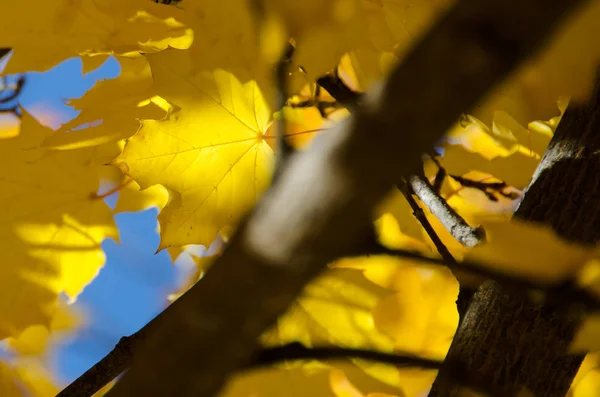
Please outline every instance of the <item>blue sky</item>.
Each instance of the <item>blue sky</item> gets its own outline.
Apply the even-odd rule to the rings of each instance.
[[[104,241],[103,248],[107,256],[106,264],[98,276],[81,294],[74,306],[85,315],[86,321],[84,326],[61,340],[50,352],[47,365],[62,386],[67,385],[110,351],[121,337],[135,332],[165,307],[167,303],[167,295],[183,284],[193,265],[189,257],[182,256],[174,267],[166,251],[154,255],[160,241],[157,233],[156,208],[137,213],[122,213],[115,217],[120,232],[121,244],[108,240]],[[55,128],[77,116],[77,112],[64,104],[67,99],[80,97],[99,80],[117,77],[121,71],[118,63],[112,56],[100,68],[83,75],[81,59],[77,58],[70,59],[43,73],[28,73],[26,83],[19,100],[21,105],[44,124]],[[107,198],[109,205],[114,205],[117,197],[113,195]]]

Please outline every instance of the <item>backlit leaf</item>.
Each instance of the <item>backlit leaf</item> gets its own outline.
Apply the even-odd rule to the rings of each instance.
[[[222,70],[198,73],[193,79],[182,78],[179,70],[187,66],[177,63],[177,54],[171,50],[149,57],[158,93],[180,107],[163,120],[144,120],[138,133],[128,140],[124,150],[114,163],[145,188],[159,183],[169,190],[170,200],[159,216],[161,228],[161,248],[177,245],[194,244],[210,245],[219,230],[236,222],[243,213],[249,209],[269,183],[273,160],[273,152],[264,136],[269,126],[271,114],[255,82],[241,83],[232,75]]]

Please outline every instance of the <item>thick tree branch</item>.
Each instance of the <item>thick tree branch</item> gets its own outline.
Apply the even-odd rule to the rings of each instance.
[[[484,94],[538,47],[567,10],[574,8],[578,1],[464,0],[457,3],[406,57],[404,62],[394,70],[385,86],[374,95],[367,97],[351,118],[316,139],[309,150],[292,154],[283,169],[281,175],[245,222],[240,225],[230,244],[203,279],[165,310],[157,320],[157,331],[152,333],[135,354],[130,369],[107,395],[112,397],[207,396],[215,396],[230,374],[249,364],[256,356],[258,337],[276,321],[300,293],[305,285],[316,276],[334,259],[351,254],[369,236],[373,210],[399,177],[417,173],[420,165],[420,154],[427,151],[453,123],[459,114],[471,108]],[[401,126],[411,134],[397,133]],[[438,67],[443,64],[445,68],[442,74]]]

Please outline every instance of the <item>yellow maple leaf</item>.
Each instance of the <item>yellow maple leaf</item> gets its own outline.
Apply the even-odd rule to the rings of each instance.
[[[597,22],[600,12],[600,2],[590,2],[568,18],[552,38],[548,46],[534,58],[522,65],[514,76],[491,93],[490,99],[482,104],[482,110],[488,114],[503,109],[523,125],[535,120],[546,120],[558,115],[559,111],[557,104],[558,97],[571,96],[577,100],[587,99],[593,85],[597,65],[600,58],[600,51],[594,38],[600,35],[600,27]],[[499,101],[493,98],[502,94],[513,102]],[[487,125],[491,121],[484,116],[483,120]]]
[[[63,125],[60,129],[44,140],[42,146],[49,148],[62,149],[73,149],[97,145],[120,140],[132,136],[140,126],[139,119],[159,119],[165,116],[167,110],[156,104],[161,99],[154,96],[152,75],[149,64],[145,58],[134,58],[118,57],[121,72],[117,78],[100,81],[81,98],[69,101],[69,105],[80,111],[77,117]]]
[[[386,214],[390,214],[397,220],[397,224],[402,234],[421,242],[423,238],[423,229],[421,225],[415,217],[412,209],[402,193],[397,188],[393,188],[379,205],[376,209],[376,216],[380,217]]]
[[[74,299],[95,276],[104,262],[104,256],[100,244],[104,238],[119,238],[110,208],[95,195],[99,182],[96,172],[98,165],[96,156],[103,151],[92,148],[73,151],[49,151],[35,148],[52,132],[41,126],[26,113],[22,121],[22,133],[18,138],[0,141],[0,157],[5,164],[0,167],[0,184],[4,193],[0,198],[0,202],[4,207],[0,221],[3,225],[0,234],[4,258],[0,267],[0,338],[15,336],[28,325],[49,323],[55,309],[57,295],[62,292]]]
[[[38,361],[30,360],[15,360],[17,362],[7,363],[0,360],[0,394],[4,397],[21,397],[25,396],[32,397],[51,397],[56,395],[59,390],[54,381],[45,369],[44,370]]]
[[[325,367],[317,368],[304,366],[296,368],[267,368],[254,371],[237,373],[233,375],[225,388],[219,393],[218,397],[279,397],[283,396],[296,397],[312,396],[317,397],[336,397],[331,391],[328,386],[328,377],[329,369]]]
[[[600,371],[598,368],[599,359],[597,354],[589,353],[591,354],[587,354],[578,371],[573,381],[569,390],[568,397],[584,397],[598,395],[600,392]]]
[[[499,156],[489,160],[476,153],[471,152],[461,145],[444,145],[444,154],[441,163],[449,173],[460,176],[464,175],[471,171],[477,171],[490,174],[512,186],[522,189],[528,185],[535,170],[539,162],[539,158],[532,157],[519,152],[514,152],[507,157]]]
[[[308,346],[330,344],[348,347],[365,348],[372,348],[380,350],[391,350],[390,338],[376,331],[371,312],[380,299],[392,292],[378,286],[366,279],[360,270],[336,268],[330,269],[308,285],[295,304],[278,320],[277,325],[263,336],[263,341],[268,344],[281,344],[299,341]]]
[[[329,375],[330,386],[336,397],[409,397],[401,393],[390,394],[384,393],[380,393],[378,392],[365,394],[358,389],[348,378],[344,372],[338,369],[333,369]]]
[[[360,87],[364,90],[368,89],[371,84],[385,76],[391,69],[391,67],[400,61],[411,47],[427,30],[448,7],[453,4],[453,0],[396,0],[388,1],[374,0],[362,2],[365,16],[364,33],[367,40],[359,45],[348,48],[350,61],[355,72]]]
[[[263,57],[259,47],[258,31],[253,17],[254,13],[252,1],[226,0],[204,0],[187,2],[176,15],[176,19],[194,31],[194,40],[190,47],[183,54],[177,55],[180,61],[187,57],[187,70],[179,67],[178,72],[181,77],[192,78],[201,71],[221,69],[231,74],[242,83],[252,81],[256,82],[269,104],[274,100],[274,93],[272,83],[273,72],[270,65]]]
[[[397,269],[395,274],[398,280],[395,286],[396,293],[380,301],[373,313],[376,327],[393,338],[395,347],[398,351],[439,360],[443,360],[449,348],[458,323],[458,315],[455,304],[458,294],[458,282],[449,270],[440,268],[430,268],[411,266],[405,266]],[[400,387],[407,396],[415,396],[428,390],[436,376],[436,370],[406,369],[398,369],[398,382]]]
[[[42,0],[35,0],[27,2],[1,2],[0,7],[0,14],[6,16],[5,21],[0,28],[0,47],[12,48],[14,53],[4,73],[19,73],[34,70],[45,70],[65,59],[73,56],[85,54],[107,54],[114,53],[123,54],[138,51],[151,52],[169,47],[186,48],[191,44],[192,32],[172,17],[181,12],[174,7],[164,7],[149,1],[137,0],[124,1],[112,0],[61,0],[50,2]]]
[[[569,348],[570,352],[576,353],[589,352],[587,351],[596,352],[600,351],[600,316],[596,314],[587,315],[577,332]]]
[[[458,322],[458,316],[455,303],[458,293],[458,282],[448,269],[421,265],[417,262],[388,256],[371,256],[369,257],[347,258],[336,261],[331,266],[357,269],[362,269],[366,278],[382,286],[395,292],[381,298],[373,308],[372,313],[374,323],[377,329],[391,337],[396,351],[442,360],[448,350]],[[411,369],[399,369],[377,363],[361,363],[360,367],[371,376],[385,383],[399,388],[408,396],[415,396],[427,389],[434,380],[436,372],[431,370]]]
[[[280,318],[275,326],[262,335],[261,341],[268,346],[284,344],[298,341],[307,346],[322,346],[332,345],[389,352],[393,351],[392,339],[377,329],[374,322],[372,311],[380,300],[392,292],[371,282],[357,269],[332,268],[308,285],[295,304]],[[327,365],[343,370],[353,381],[366,386],[365,390],[376,386],[378,390],[398,390],[397,373],[395,367],[378,364],[359,359],[351,359],[352,365],[348,368],[337,362]],[[305,367],[307,363],[291,363],[288,368]],[[320,362],[312,362],[316,368],[324,368]],[[387,373],[393,371],[392,377]]]
[[[136,212],[145,210],[152,207],[156,207],[160,210],[162,210],[168,201],[168,193],[164,187],[160,185],[154,185],[147,188],[148,189],[141,190],[139,185],[135,181],[128,177],[125,178],[128,178],[121,183],[125,186],[119,190],[119,196],[115,208],[115,212]]]
[[[547,226],[523,221],[518,219],[514,219],[509,222],[487,222],[483,224],[486,234],[487,243],[477,246],[467,253],[465,259],[476,261],[493,270],[505,272],[509,274],[530,278],[544,282],[559,282],[570,276],[574,276],[594,254],[591,248],[567,241],[557,236],[555,232]]]
[[[72,331],[84,321],[83,314],[75,310],[73,306],[69,306],[59,302],[59,303],[48,326],[40,325],[32,325],[28,327],[15,338],[8,338],[7,342],[10,347],[21,356],[28,356],[41,355],[47,348],[52,339],[54,339],[62,333],[66,331]]]
[[[169,190],[170,200],[159,216],[161,228],[161,248],[191,244],[210,245],[219,230],[234,224],[254,203],[269,183],[274,159],[273,152],[264,136],[269,126],[271,114],[256,83],[252,81],[242,85],[233,75],[222,70],[200,72],[192,78],[183,78],[179,71],[187,66],[178,51],[167,51],[149,56],[158,93],[180,108],[162,120],[143,120],[141,129],[128,141],[122,153],[114,162],[128,175],[137,181],[142,189],[159,183]]]
[[[296,43],[294,61],[305,69],[311,78],[315,78],[332,70],[344,54],[349,52],[359,84],[364,89],[377,79],[381,78],[386,68],[404,54],[417,37],[424,33],[435,19],[451,2],[447,0],[431,0],[425,1],[403,0],[379,1],[337,0],[324,1],[312,0],[302,2],[301,6],[292,1],[263,0],[262,2],[267,14],[279,17]],[[393,50],[395,55],[389,55]]]

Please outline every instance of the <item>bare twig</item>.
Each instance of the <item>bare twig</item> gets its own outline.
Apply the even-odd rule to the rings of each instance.
[[[475,227],[468,225],[464,219],[438,194],[424,177],[413,175],[408,178],[409,184],[417,196],[440,221],[443,225],[457,241],[466,247],[471,248],[483,242],[485,237],[485,232],[481,226]]]
[[[344,106],[350,109],[356,108],[360,103],[361,99],[364,94],[354,91],[349,88],[342,82],[337,73],[337,70],[332,74],[328,74],[317,79],[317,84],[325,89],[335,99]]]
[[[437,250],[446,264],[450,266],[455,265],[456,261],[446,246],[441,240],[432,226],[427,219],[425,213],[411,195],[415,193],[410,183],[404,182],[401,190],[413,210],[413,213],[420,223],[434,244]],[[456,301],[457,306],[457,310],[459,314],[459,321],[463,319],[471,299],[475,291],[473,288],[460,285],[459,294]],[[437,206],[447,205],[446,201],[434,192],[434,197],[443,203]],[[413,176],[408,179],[411,180],[418,177]],[[434,215],[438,216],[435,212]],[[456,214],[459,219],[461,218]]]
[[[441,240],[427,218],[424,212],[420,207],[412,195],[415,193],[411,185],[404,181],[399,185],[399,187],[410,206],[413,211],[413,214],[422,226],[432,241],[445,263],[452,264],[456,263],[455,259]]]
[[[260,367],[274,364],[282,361],[314,359],[319,360],[328,360],[344,358],[356,358],[394,365],[398,367],[414,367],[428,369],[439,369],[442,364],[441,361],[434,360],[406,354],[395,354],[379,352],[370,350],[335,347],[316,347],[308,348],[300,343],[296,342],[281,346],[269,348],[264,348],[259,354],[255,361],[250,364],[248,368]]]
[[[509,187],[507,183],[503,181],[499,182],[487,182],[471,180],[471,179],[455,175],[448,175],[463,186],[477,189],[484,193],[489,200],[496,202],[498,199],[495,195],[497,194],[509,199],[514,200],[520,196],[513,192],[505,192],[505,189]]]

